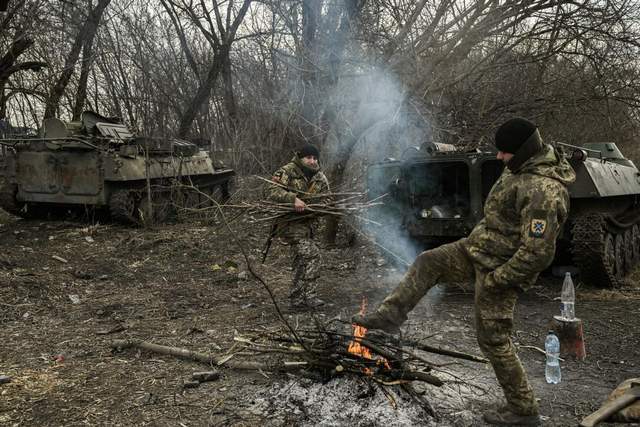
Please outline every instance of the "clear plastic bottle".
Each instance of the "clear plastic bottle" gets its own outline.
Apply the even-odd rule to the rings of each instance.
[[[553,331],[549,331],[545,341],[546,360],[545,377],[548,384],[558,384],[561,380],[561,370],[559,362],[560,345],[558,337],[554,333]]]
[[[561,296],[561,318],[565,320],[575,320],[575,292],[573,283],[570,272],[566,272],[563,284]]]

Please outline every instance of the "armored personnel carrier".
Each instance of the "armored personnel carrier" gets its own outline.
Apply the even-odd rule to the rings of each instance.
[[[25,217],[38,216],[57,208],[82,207],[107,211],[115,221],[137,223],[147,221],[161,221],[167,218],[176,207],[202,208],[224,200],[229,196],[234,171],[221,165],[215,165],[208,154],[189,142],[176,139],[159,139],[135,136],[126,126],[117,120],[101,116],[92,112],[84,112],[80,121],[66,123],[56,118],[45,119],[38,135],[0,140],[0,144],[7,146],[4,171],[5,181],[0,191],[0,207],[13,214]]]
[[[482,217],[484,202],[491,188],[502,172],[503,164],[495,158],[496,152],[478,150],[470,152],[455,151],[455,147],[442,144],[426,143],[422,147],[413,149],[399,160],[391,159],[371,165],[368,170],[368,186],[370,197],[375,198],[387,193],[385,205],[372,214],[376,221],[398,227],[397,232],[415,242],[422,248],[432,247],[467,235]],[[560,263],[572,262],[580,269],[582,281],[600,287],[617,287],[625,285],[625,278],[636,266],[640,259],[640,173],[631,160],[625,158],[614,143],[589,143],[579,147],[565,144],[559,144],[576,173],[577,179],[569,188],[571,199],[570,215],[558,242],[556,260]]]

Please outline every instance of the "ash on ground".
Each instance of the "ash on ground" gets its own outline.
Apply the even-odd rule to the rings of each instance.
[[[289,424],[304,426],[383,426],[387,427],[398,426],[450,426],[459,427],[477,425],[480,419],[477,412],[469,409],[469,402],[458,401],[460,408],[448,408],[439,414],[438,421],[433,418],[406,392],[399,386],[381,386],[374,381],[362,378],[350,377],[340,377],[323,384],[313,380],[296,378],[272,385],[266,392],[254,395],[251,399],[250,412],[268,416],[270,421],[266,425],[270,426]],[[442,398],[443,392],[437,392],[433,395],[428,393],[423,396],[433,404],[435,400]]]
[[[285,422],[303,426],[374,426],[378,425],[393,426],[406,426],[415,425],[432,426],[439,425],[399,387],[386,387],[386,393],[375,382],[360,378],[340,377],[323,384],[313,380],[295,378],[283,383],[276,383],[265,392],[255,395],[251,412],[272,414],[269,425],[281,425]]]

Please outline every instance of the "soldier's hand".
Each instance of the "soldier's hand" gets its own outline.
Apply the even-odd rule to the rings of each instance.
[[[500,290],[502,286],[498,284],[494,276],[494,271],[490,271],[485,277],[484,282],[484,288],[495,292]]]
[[[304,211],[306,207],[306,203],[300,199],[296,197],[294,203],[294,208],[296,212],[300,213]]]

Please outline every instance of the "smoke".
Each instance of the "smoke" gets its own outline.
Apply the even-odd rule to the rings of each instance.
[[[336,161],[341,160],[335,156],[343,156],[345,145],[353,144],[347,170],[349,172],[362,171],[361,166],[390,157],[399,158],[409,146],[419,146],[430,133],[430,125],[417,115],[417,111],[411,103],[407,91],[390,71],[376,65],[360,62],[356,72],[345,71],[329,97],[332,103],[328,108],[335,111],[326,144],[326,148],[331,160]]]
[[[384,205],[371,210],[367,216],[374,222],[360,221],[352,225],[375,241],[384,257],[391,260],[402,269],[413,260],[422,248],[408,236],[403,227],[403,213],[392,193],[394,182],[398,179],[399,163],[390,159],[401,159],[406,151],[419,145],[431,136],[431,126],[419,113],[412,103],[407,90],[391,71],[360,58],[356,63],[351,61],[343,67],[338,81],[329,98],[335,112],[330,133],[324,148],[331,163],[335,165],[348,156],[343,177],[344,191],[367,191],[370,199],[378,198]]]
[[[399,79],[393,71],[368,51],[366,45],[353,37],[357,30],[344,24],[350,12],[344,6],[347,2],[328,2],[314,10],[318,19],[311,46],[306,46],[305,56],[298,72],[290,75],[286,107],[281,109],[283,121],[288,119],[292,107],[297,106],[305,131],[305,137],[322,140],[321,155],[322,166],[329,174],[333,191],[368,191],[373,182],[377,188],[369,193],[370,199],[389,192],[397,174],[389,168],[383,167],[388,174],[377,176],[373,166],[389,158],[400,159],[410,147],[420,146],[424,141],[431,138],[432,128],[427,110],[411,97],[409,89]],[[349,222],[358,232],[372,237],[381,248],[381,255],[390,259],[402,258],[400,265],[410,263],[421,248],[407,236],[402,227],[402,214],[390,194],[379,200],[386,204],[370,214],[375,224],[367,221]]]

